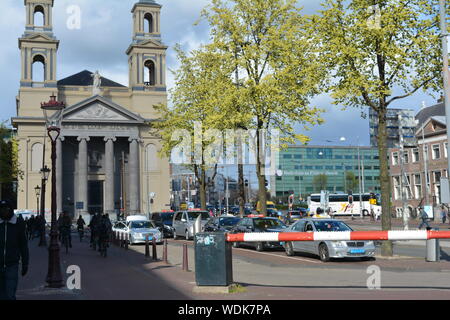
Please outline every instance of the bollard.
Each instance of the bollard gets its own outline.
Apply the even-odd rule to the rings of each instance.
[[[125,249],[128,250],[129,235],[128,233],[126,234],[125,235]]]
[[[163,255],[163,260],[165,264],[168,264],[168,259],[167,244],[167,239],[164,240]]]
[[[187,244],[183,244],[183,253],[182,268],[184,271],[188,271],[188,255]]]
[[[426,261],[431,262],[436,262],[440,261],[440,250],[439,239],[428,239],[430,240],[426,240],[426,248],[427,252]],[[440,229],[436,228],[433,230],[437,231]],[[426,230],[431,230],[431,228],[429,229]]]
[[[153,261],[157,261],[158,260],[157,258],[157,254],[156,241],[154,236],[152,239],[152,259]]]
[[[145,240],[145,257],[146,259],[150,257],[149,248],[149,237],[150,236],[146,235]]]

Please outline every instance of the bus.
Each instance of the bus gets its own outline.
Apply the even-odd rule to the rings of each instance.
[[[354,194],[350,195],[342,193],[343,194],[329,194],[328,208],[331,208],[331,215],[335,216],[339,216],[360,215],[361,213],[365,216],[369,215],[372,208],[375,213],[381,213],[380,196],[381,195],[368,193],[362,194],[361,205],[360,202],[360,194]],[[315,213],[318,207],[321,207],[321,194],[312,194],[308,199],[308,205],[310,213]]]

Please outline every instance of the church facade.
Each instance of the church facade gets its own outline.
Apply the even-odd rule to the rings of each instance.
[[[127,51],[129,71],[129,87],[122,85],[86,70],[60,80],[56,79],[58,40],[53,33],[52,18],[53,0],[24,0],[26,8],[26,25],[24,35],[18,40],[21,54],[21,77],[19,93],[16,99],[17,115],[11,121],[17,129],[20,168],[23,173],[18,186],[18,210],[35,210],[36,202],[35,187],[41,184],[40,171],[44,164],[51,168],[51,143],[46,134],[44,117],[40,105],[54,95],[66,105],[63,116],[61,135],[57,143],[57,213],[67,211],[75,218],[81,214],[85,216],[96,212],[114,214],[123,211],[128,214],[170,209],[170,171],[168,159],[159,157],[160,141],[150,130],[150,124],[158,118],[152,106],[167,102],[166,83],[166,46],[161,42],[160,23],[161,6],[152,0],[141,0],[132,7],[134,26],[132,41]],[[51,182],[49,178],[46,195],[46,210],[50,209]],[[38,79],[36,64],[41,67],[42,75]]]

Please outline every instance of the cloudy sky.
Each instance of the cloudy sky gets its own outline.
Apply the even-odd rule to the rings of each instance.
[[[132,25],[131,7],[137,0],[55,0],[53,19],[54,33],[60,41],[58,55],[57,78],[61,79],[86,69],[92,71],[99,70],[102,75],[124,85],[128,85],[127,57],[125,52],[131,41]],[[15,104],[15,97],[18,93],[20,77],[20,53],[17,39],[22,35],[25,28],[25,8],[22,0],[1,0],[2,6],[0,13],[0,28],[3,38],[0,48],[0,68],[1,72],[0,83],[1,92],[0,96],[1,120],[6,120],[16,115]],[[187,50],[195,48],[209,40],[208,27],[204,22],[194,27],[194,23],[199,19],[201,9],[208,4],[209,0],[157,0],[163,6],[161,28],[164,43],[169,46],[168,57],[168,67],[173,69],[178,65],[172,47],[178,42]],[[361,118],[361,110],[350,109],[343,111],[340,107],[332,106],[330,98],[322,94],[311,102],[327,111],[324,115],[325,124],[305,133],[312,138],[311,144],[333,144],[325,140],[338,140],[342,136],[347,137],[347,144],[356,144],[356,136],[360,137],[361,145],[369,145],[369,121]],[[434,104],[436,99],[422,93],[418,93],[412,97],[403,100],[392,107],[420,110],[423,101],[428,105]],[[78,5],[81,10],[81,30],[72,30],[67,27],[68,14],[67,9],[73,5]],[[305,7],[305,13],[312,13],[319,8],[318,0],[299,0],[299,4]],[[168,87],[173,86],[173,78],[168,71]]]

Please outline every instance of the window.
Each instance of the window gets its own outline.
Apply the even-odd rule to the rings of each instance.
[[[352,159],[352,156],[350,155],[345,155],[345,159]]]
[[[354,168],[351,166],[345,166],[345,170],[351,170]]]
[[[298,154],[295,154],[294,157],[294,159],[302,159],[302,155]]]
[[[281,176],[277,176],[276,179],[278,181],[282,181],[282,177]]]
[[[440,157],[440,148],[439,144],[435,144],[437,145],[432,145],[432,159],[439,159]]]
[[[295,181],[300,181],[300,177],[299,176],[295,176]]]
[[[448,156],[448,144],[446,141],[444,144],[444,157],[447,158]]]
[[[412,199],[413,197],[411,187],[411,179],[409,175],[407,175],[407,185],[405,186],[406,188],[407,199]]]
[[[35,55],[33,58],[32,70],[32,74],[31,77],[34,82],[43,82],[46,80],[45,77],[45,58],[41,55]]]
[[[409,162],[409,155],[408,151],[404,151],[403,162],[404,164],[408,164]]]
[[[415,162],[419,162],[419,150],[418,148],[414,148],[413,150],[412,148],[412,160],[413,164]]]
[[[292,159],[292,155],[288,154],[284,154],[283,157],[283,159]]]
[[[421,199],[422,197],[422,190],[421,175],[419,174],[415,174],[414,177],[414,189],[415,199]]]
[[[295,165],[295,169],[298,170],[303,169],[303,166],[297,165]]]
[[[439,184],[440,182],[441,176],[441,172],[439,171],[435,171],[434,173],[433,171],[434,180],[435,184]]]
[[[312,170],[313,168],[313,166],[305,166],[305,169],[308,170]]]
[[[325,166],[325,169],[328,170],[333,170],[333,166]]]
[[[342,170],[343,168],[343,166],[335,166],[335,170]]]
[[[343,156],[341,155],[335,155],[335,157],[333,158],[338,159],[343,159]]]
[[[395,176],[393,177],[394,193],[394,198],[396,199],[400,199],[401,197],[400,178],[399,176]]]
[[[372,167],[370,166],[364,166],[364,170],[372,170]]]
[[[144,32],[149,33],[153,33],[153,18],[152,14],[148,13],[147,12],[144,16]]]
[[[393,152],[392,155],[392,165],[397,165],[399,164],[398,157],[398,152]]]
[[[315,166],[315,169],[318,170],[323,170],[323,166]]]
[[[43,27],[45,24],[45,17],[44,8],[40,5],[39,5],[35,7],[34,12],[33,21],[33,25],[39,27]]]
[[[145,61],[144,65],[146,69],[144,73],[144,82],[146,85],[153,86],[156,84],[156,78],[155,65],[153,61],[152,60],[148,60],[146,61]]]

